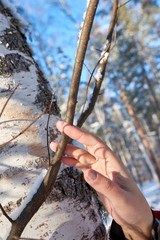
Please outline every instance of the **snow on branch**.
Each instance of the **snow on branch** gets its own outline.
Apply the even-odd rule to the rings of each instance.
[[[83,19],[84,21],[81,22],[79,31],[78,36],[77,46],[79,43],[79,42],[81,35],[82,29],[83,27],[86,15],[86,10],[83,14]],[[87,9],[88,9],[90,1],[91,0],[87,0]]]
[[[87,118],[91,113],[94,107],[97,100],[102,83],[104,78],[106,66],[108,61],[108,58],[112,50],[116,43],[116,39],[117,25],[119,10],[118,4],[118,0],[114,0],[113,4],[112,13],[112,14],[108,31],[106,41],[103,47],[103,52],[101,53],[101,57],[100,57],[91,74],[89,81],[90,82],[93,75],[95,71],[99,64],[100,64],[99,68],[97,70],[95,77],[96,79],[95,84],[90,102],[87,109],[83,112],[81,114],[78,120],[77,125],[79,127],[81,127]],[[113,33],[115,29],[115,31],[114,42],[112,48],[111,46]],[[87,99],[87,95],[88,87],[86,90],[86,95],[84,103],[84,107]]]

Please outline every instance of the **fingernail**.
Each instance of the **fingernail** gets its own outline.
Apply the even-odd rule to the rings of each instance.
[[[97,177],[97,172],[93,170],[89,170],[88,173],[88,177],[93,180],[95,180]]]
[[[55,151],[56,150],[54,142],[51,142],[50,145],[50,149],[51,147],[52,151]]]
[[[58,120],[56,124],[56,126],[60,132],[64,132],[64,128],[69,125],[66,123],[66,122]]]

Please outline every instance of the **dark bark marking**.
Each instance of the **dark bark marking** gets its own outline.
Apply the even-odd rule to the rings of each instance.
[[[24,41],[25,36],[23,35],[22,37],[22,34],[16,30],[12,27],[10,28],[5,30],[3,34],[3,35],[0,36],[1,45],[2,43],[7,49],[12,50],[17,50],[24,53],[29,56],[31,57],[31,50],[27,44],[26,41]]]
[[[24,58],[24,57],[17,53],[13,53],[11,54],[7,54],[4,56],[0,56],[0,76],[6,77],[10,76],[15,73],[18,73],[22,71],[29,72],[29,68],[32,63],[33,62],[29,60]]]
[[[105,225],[101,223],[95,230],[93,235],[91,239],[92,240],[105,240],[106,238],[105,239],[106,235],[106,230],[104,226]]]
[[[83,177],[83,174],[77,170],[71,167],[68,167],[61,171],[61,173],[59,174],[55,183],[55,186],[52,192],[49,197],[48,196],[47,202],[54,201],[62,201],[67,198],[74,199],[77,201],[86,202],[86,208],[89,204],[90,206],[91,198],[92,194],[93,196],[93,191],[91,187],[86,183]]]

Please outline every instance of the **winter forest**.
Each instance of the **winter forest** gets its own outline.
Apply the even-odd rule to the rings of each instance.
[[[82,172],[59,163],[67,144],[72,141],[57,130],[56,125],[57,120],[62,119],[69,123],[80,127],[101,138],[123,162],[145,196],[151,207],[156,209],[160,208],[160,62],[160,2],[156,0],[80,0],[74,1],[68,0],[0,0],[0,155],[0,240],[28,239],[33,240],[105,240],[111,219],[94,191],[84,180]],[[50,141],[60,141],[61,147],[54,155],[49,148]]]

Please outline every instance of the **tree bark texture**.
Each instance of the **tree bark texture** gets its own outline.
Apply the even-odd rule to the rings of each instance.
[[[18,216],[18,220],[13,223],[12,227],[7,218],[0,212],[0,239],[19,239],[19,237],[57,240],[62,239],[66,240],[79,239],[88,240],[105,239],[105,229],[99,211],[99,204],[95,194],[91,188],[84,182],[82,174],[74,169],[66,167],[62,165],[53,190],[46,188],[48,178],[41,184],[40,193],[33,200],[35,204],[26,206],[25,213]],[[2,109],[8,97],[16,85],[20,83],[6,107],[0,119],[0,130],[1,134],[0,145],[7,141],[17,134],[34,120],[42,111],[45,106],[49,109],[52,94],[49,84],[44,78],[42,73],[33,59],[30,49],[26,43],[25,36],[20,31],[17,25],[11,21],[13,17],[9,9],[4,8],[0,0],[0,83],[0,108]],[[6,212],[10,216],[23,202],[29,193],[37,177],[43,169],[47,169],[48,174],[54,174],[54,169],[49,167],[48,161],[46,137],[46,127],[48,115],[47,112],[23,134],[6,146],[0,149],[0,201]],[[59,140],[59,133],[55,126],[58,119],[60,119],[58,106],[55,100],[51,112],[49,131],[50,140]],[[36,213],[27,225],[26,217],[30,212]],[[46,189],[52,193],[47,197]],[[49,186],[53,187],[52,182]],[[43,202],[43,205],[39,208]]]

